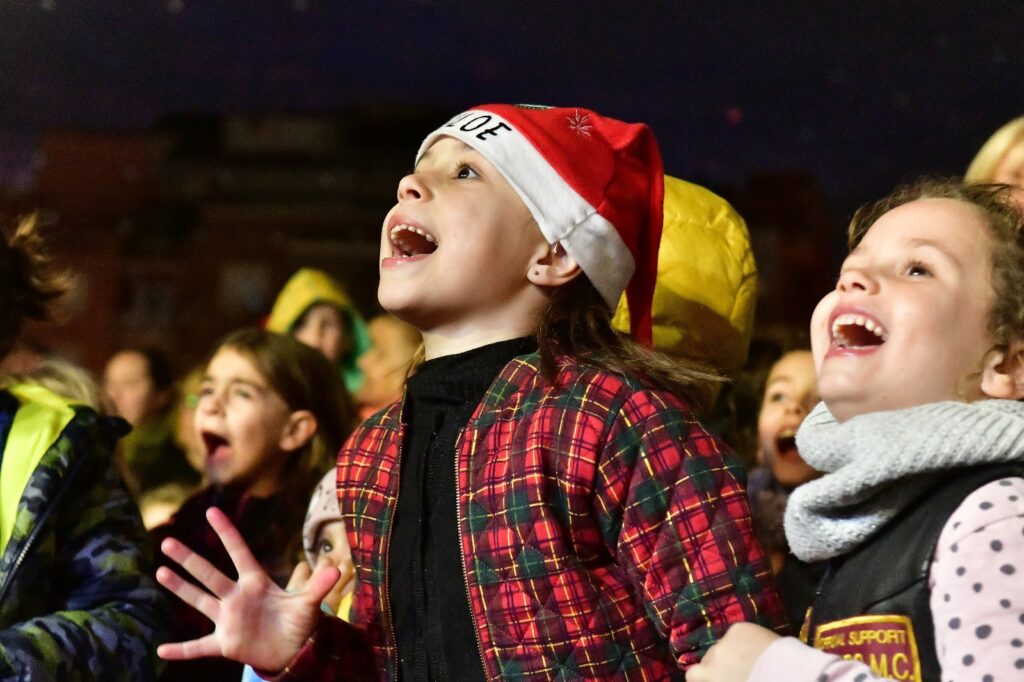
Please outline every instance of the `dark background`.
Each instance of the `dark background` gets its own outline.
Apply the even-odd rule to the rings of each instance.
[[[4,216],[39,207],[83,289],[68,308],[62,332],[36,330],[36,343],[70,354],[95,370],[116,346],[157,342],[186,361],[198,358],[217,335],[265,313],[278,287],[296,266],[316,264],[345,279],[362,308],[372,314],[376,235],[398,179],[411,162],[418,137],[448,116],[477,102],[502,101],[586,106],[622,119],[647,121],[661,140],[667,172],[704,184],[733,202],[749,222],[762,274],[759,329],[800,328],[833,276],[842,248],[842,226],[855,206],[923,173],[961,174],[981,143],[1002,123],[1024,112],[1024,1],[930,2],[647,2],[228,0],[0,0],[0,194]]]

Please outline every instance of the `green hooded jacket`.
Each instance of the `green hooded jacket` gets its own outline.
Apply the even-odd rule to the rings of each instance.
[[[352,341],[349,352],[342,356],[339,362],[339,368],[347,389],[352,396],[361,387],[364,377],[357,365],[358,358],[369,349],[371,342],[366,322],[355,308],[350,298],[338,282],[322,271],[310,268],[301,268],[289,279],[279,294],[266,323],[266,330],[284,334],[292,334],[297,323],[310,308],[318,304],[329,304],[337,308],[345,318],[347,329]]]

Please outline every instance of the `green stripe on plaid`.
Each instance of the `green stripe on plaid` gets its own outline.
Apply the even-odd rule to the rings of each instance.
[[[740,465],[724,445],[704,429],[684,401],[671,395],[642,389],[635,381],[563,360],[553,383],[541,377],[537,354],[512,360],[491,386],[458,440],[458,475],[464,556],[472,611],[477,623],[488,676],[496,680],[642,680],[678,678],[735,621],[750,620],[780,629],[783,620],[764,557],[753,538]],[[396,500],[401,442],[400,411],[395,405],[360,427],[340,454],[340,499],[360,580],[354,608],[382,671],[393,653],[385,620],[384,540]]]

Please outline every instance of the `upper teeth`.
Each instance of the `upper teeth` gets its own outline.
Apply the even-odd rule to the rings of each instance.
[[[843,314],[836,317],[832,326],[832,333],[833,337],[840,336],[840,328],[844,326],[857,325],[866,329],[874,334],[884,342],[888,337],[887,331],[878,323],[871,319],[864,316],[853,314]]]
[[[395,239],[401,231],[411,231],[424,237],[428,242],[437,243],[434,237],[420,228],[407,224],[398,224],[393,227],[390,233],[391,238]]]

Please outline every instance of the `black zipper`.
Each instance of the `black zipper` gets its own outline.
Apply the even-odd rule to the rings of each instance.
[[[54,510],[58,507],[73,480],[88,459],[88,455],[84,455],[74,463],[63,480],[60,488],[37,522],[21,549],[15,561],[0,587],[0,603],[3,602],[17,572]]]
[[[400,473],[403,442],[405,435],[405,427],[402,423],[402,411],[399,407],[398,420],[399,424],[398,435],[398,444],[395,460],[395,501],[391,513],[383,548],[384,552],[384,581],[382,587],[382,591],[384,595],[384,606],[386,622],[385,635],[390,644],[392,651],[390,658],[394,666],[393,670],[394,674],[392,678],[393,682],[397,682],[399,673],[399,663],[397,651],[397,639],[394,633],[393,615],[391,610],[390,579],[390,544],[401,483]]]
[[[467,427],[463,427],[459,432],[456,440],[455,455],[455,478],[457,525],[459,544],[460,564],[463,576],[466,596],[469,603],[469,611],[474,621],[474,632],[478,656],[481,663],[485,679],[490,679],[489,673],[483,651],[479,630],[479,625],[476,620],[470,588],[468,570],[466,566],[464,544],[465,540],[462,525],[461,491],[459,477],[460,473],[459,460],[459,450]]]

